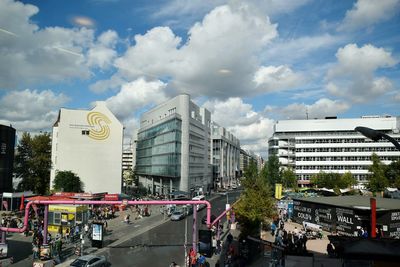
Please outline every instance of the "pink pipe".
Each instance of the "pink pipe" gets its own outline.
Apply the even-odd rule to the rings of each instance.
[[[207,205],[207,226],[210,227],[211,213],[211,205],[208,201],[204,200],[187,200],[183,201],[179,200],[156,200],[146,201],[142,200],[136,201],[116,201],[94,200],[36,200],[34,201],[29,201],[25,208],[25,213],[24,224],[22,228],[14,228],[0,227],[0,231],[21,233],[25,231],[28,225],[29,209],[32,204],[61,204],[82,205],[86,205],[90,204],[97,205],[101,205],[105,204],[110,205],[119,205],[123,204],[136,205],[165,205],[169,204],[182,205],[187,204],[192,205],[203,204]]]

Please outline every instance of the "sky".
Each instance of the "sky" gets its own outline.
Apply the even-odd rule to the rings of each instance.
[[[60,108],[91,109],[96,101],[106,101],[108,107],[125,126],[125,142],[132,138],[133,131],[139,127],[140,115],[151,108],[181,93],[188,93],[196,104],[211,111],[213,120],[233,133],[241,141],[241,147],[263,156],[267,154],[267,141],[273,132],[273,125],[277,120],[323,118],[331,115],[340,118],[357,118],[368,115],[400,115],[400,0],[358,0],[354,1],[320,0],[154,0],[88,0],[72,1],[26,0],[20,1],[0,0],[0,123],[13,126],[18,133],[50,131]]]

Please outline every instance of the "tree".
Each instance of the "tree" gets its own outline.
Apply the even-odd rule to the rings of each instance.
[[[373,192],[377,192],[384,191],[384,190],[389,184],[389,182],[385,175],[385,171],[386,167],[380,160],[377,154],[373,153],[371,159],[373,164],[369,167],[369,171],[371,174],[369,178],[368,189]]]
[[[17,147],[17,156],[15,157],[16,175],[22,178],[21,182],[18,186],[18,190],[30,190],[43,195],[49,192],[51,160],[51,141],[49,133],[42,133],[33,137],[31,137],[29,133],[24,133],[21,139],[20,143]]]
[[[297,179],[295,174],[292,168],[286,168],[288,169],[284,169],[281,174],[282,179],[283,187],[288,188],[296,189],[298,186]]]
[[[83,182],[79,179],[81,178],[71,171],[57,171],[56,174],[54,181],[53,189],[57,191],[66,192],[83,192]]]
[[[258,175],[256,164],[251,164],[245,171],[245,179],[242,180],[242,184],[244,189],[237,204],[234,206],[234,210],[242,228],[241,235],[244,236],[255,234],[257,233],[261,223],[267,218],[275,215],[274,201],[271,195],[271,191],[270,187],[261,175]]]
[[[23,190],[28,189],[28,190],[34,187],[34,182],[32,179],[31,174],[30,161],[32,157],[32,139],[29,133],[24,132],[18,145],[17,150],[15,154],[14,167],[14,171],[17,177],[22,179],[18,186],[19,191]]]
[[[351,172],[347,172],[342,175],[340,180],[340,184],[339,188],[346,188],[351,187],[357,184],[357,180],[354,177]]]
[[[282,181],[281,177],[280,168],[279,158],[275,155],[271,155],[268,159],[261,172],[262,178],[268,182],[271,187],[274,187],[276,183],[281,183]]]
[[[398,161],[393,161],[387,166],[385,174],[389,181],[390,186],[393,187],[400,188],[400,159],[396,160]]]

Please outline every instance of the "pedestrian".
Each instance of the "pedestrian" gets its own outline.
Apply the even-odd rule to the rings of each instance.
[[[275,235],[276,227],[276,226],[274,222],[272,222],[271,225],[271,235],[274,236]]]
[[[189,253],[189,258],[190,266],[192,267],[196,267],[197,263],[197,257],[196,252],[192,249],[194,248],[190,248]]]
[[[85,235],[86,236],[88,236],[89,229],[89,225],[86,223],[84,227]]]

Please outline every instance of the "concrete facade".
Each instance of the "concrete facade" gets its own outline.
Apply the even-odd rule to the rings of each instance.
[[[326,119],[298,120],[287,120],[277,121],[274,127],[274,134],[269,140],[269,155],[274,154],[278,156],[279,160],[283,167],[292,167],[298,179],[298,183],[301,185],[309,184],[312,175],[317,174],[321,171],[327,172],[334,172],[342,174],[346,172],[351,172],[358,181],[361,186],[367,182],[369,173],[368,169],[371,164],[371,157],[372,153],[376,153],[384,164],[389,164],[400,157],[400,152],[395,148],[393,144],[386,140],[382,140],[375,142],[354,131],[355,127],[360,126],[367,127],[384,132],[398,141],[400,140],[400,117],[396,117],[386,116],[382,117],[376,116],[365,116],[365,117],[350,119],[338,119],[334,118]]]
[[[213,122],[212,125],[212,162],[214,170],[213,173],[214,185],[224,188],[231,186],[237,182],[236,180],[239,176],[240,172],[240,141],[231,133],[224,128]]]
[[[57,171],[71,171],[77,174],[83,183],[85,192],[99,193],[98,192],[121,193],[122,155],[123,125],[116,118],[106,106],[105,102],[97,102],[95,107],[91,110],[75,110],[62,108],[59,112],[58,118],[53,127],[52,138],[52,158],[51,181],[51,188],[53,187],[55,175]]]
[[[136,142],[136,173],[140,176],[139,181],[147,188],[149,192],[164,194],[177,190],[186,192],[201,191],[208,191],[212,186],[210,158],[209,154],[211,139],[210,126],[211,128],[211,116],[209,111],[196,105],[190,100],[190,96],[186,94],[182,94],[142,114]]]

